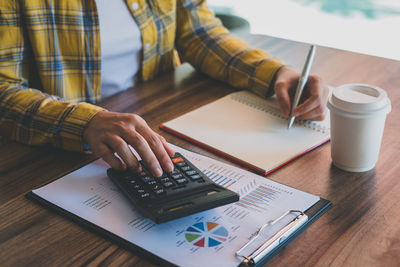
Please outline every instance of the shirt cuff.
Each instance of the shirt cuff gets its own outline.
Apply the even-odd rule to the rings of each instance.
[[[275,58],[267,58],[262,61],[257,67],[255,71],[253,79],[250,84],[249,90],[263,97],[268,97],[274,94],[273,86],[275,81],[277,71],[284,65],[284,62],[279,59]]]
[[[88,148],[83,139],[83,133],[87,125],[92,118],[99,112],[105,110],[104,108],[94,105],[86,103],[81,103],[76,105],[72,111],[70,112],[61,125],[58,138],[57,137],[56,146],[57,146],[67,150],[75,151],[86,152]]]

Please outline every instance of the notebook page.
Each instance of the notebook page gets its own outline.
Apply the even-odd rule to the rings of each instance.
[[[311,194],[286,186],[238,168],[192,152],[171,145],[176,151],[181,153],[216,183],[238,193],[242,199],[238,202],[199,213],[158,225],[140,215],[121,194],[106,175],[107,164],[100,159],[77,170],[47,185],[32,191],[37,195],[58,206],[88,221],[93,223],[114,234],[156,255],[180,266],[199,267],[208,266],[212,267],[237,266],[241,261],[234,256],[234,252],[246,243],[264,223],[277,217],[289,209],[306,210],[317,202],[320,198]],[[284,221],[280,222],[279,228],[287,224],[293,218],[289,217]]]
[[[276,104],[245,91],[241,91],[229,95],[166,123],[163,125],[190,138],[207,145],[264,170],[271,170],[329,139],[329,115],[323,123],[313,122],[296,121],[290,130],[287,129],[287,119],[282,118]]]

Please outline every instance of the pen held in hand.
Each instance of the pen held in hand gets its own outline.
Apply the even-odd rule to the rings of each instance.
[[[300,77],[297,86],[294,98],[291,107],[289,116],[289,120],[287,128],[290,129],[296,117],[292,115],[294,110],[297,106],[301,97],[304,87],[308,79],[309,73],[311,68],[315,53],[316,47],[315,45],[311,45],[308,53],[307,58]]]

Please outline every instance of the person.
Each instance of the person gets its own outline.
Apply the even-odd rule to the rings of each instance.
[[[77,151],[91,150],[94,154],[102,158],[113,168],[139,170],[138,161],[129,148],[130,144],[148,165],[155,176],[160,176],[163,170],[172,171],[173,166],[170,158],[174,153],[162,136],[153,131],[139,115],[112,112],[95,105],[101,98],[131,87],[138,82],[154,78],[160,73],[169,71],[178,66],[182,59],[212,77],[226,82],[234,87],[249,90],[259,95],[267,97],[275,93],[282,114],[288,117],[291,98],[300,74],[260,49],[253,49],[230,33],[208,8],[205,0],[63,0],[0,1],[0,134],[9,139],[32,145],[50,144],[63,149]],[[311,75],[306,85],[306,100],[295,109],[294,115],[301,119],[322,120],[324,116],[324,107],[328,92],[327,87],[319,76]]]

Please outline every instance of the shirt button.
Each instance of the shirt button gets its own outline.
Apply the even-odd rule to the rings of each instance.
[[[149,49],[151,45],[150,43],[146,43],[145,46],[145,50],[149,50]]]
[[[134,2],[135,3],[132,3],[131,7],[133,10],[137,10],[139,7],[138,3]]]

